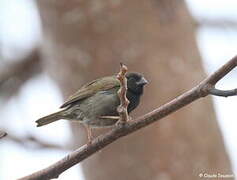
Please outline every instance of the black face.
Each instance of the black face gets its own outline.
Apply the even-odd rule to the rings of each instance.
[[[144,84],[145,86],[148,82],[144,77],[142,74],[133,72],[131,73],[129,73],[126,75],[127,79],[127,84],[128,90],[133,92],[135,94],[141,95],[143,92],[143,90]]]

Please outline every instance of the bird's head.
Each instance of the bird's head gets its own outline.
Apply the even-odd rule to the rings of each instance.
[[[142,74],[135,72],[129,72],[131,73],[127,73],[126,76],[127,80],[127,84],[128,90],[132,91],[133,93],[141,95],[143,93],[143,89],[144,85],[146,85],[148,82],[144,77]]]

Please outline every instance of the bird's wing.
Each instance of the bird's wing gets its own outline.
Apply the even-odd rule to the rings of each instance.
[[[77,101],[81,100],[90,96],[100,91],[104,91],[115,87],[120,86],[120,83],[116,77],[117,76],[107,76],[109,77],[105,77],[98,79],[97,79],[83,86],[74,94],[67,99],[67,101],[59,108],[63,108]]]

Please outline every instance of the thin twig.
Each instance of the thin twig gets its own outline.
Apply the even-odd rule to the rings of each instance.
[[[209,19],[203,18],[205,19],[200,19],[196,21],[195,22],[195,26],[198,27],[200,27],[215,28],[222,29],[227,28],[235,30],[237,29],[237,22],[236,20],[228,19],[219,18],[215,19]]]
[[[6,136],[8,134],[6,132],[2,131],[0,131],[0,139]]]
[[[213,88],[209,90],[209,93],[212,95],[226,97],[232,96],[236,96],[237,94],[237,89],[227,90],[221,90],[214,88]]]
[[[38,138],[31,135],[29,135],[25,137],[19,137],[11,135],[9,135],[9,140],[13,141],[19,144],[20,144],[25,147],[35,149],[53,149],[62,150],[66,150],[66,147],[56,144],[44,141],[40,139],[38,139]]]
[[[25,57],[13,63],[10,63],[3,66],[2,64],[0,67],[0,85],[1,97],[8,98],[16,94],[22,85],[27,81],[33,77],[41,72],[41,61],[39,48],[35,48],[31,53]]]
[[[21,178],[21,180],[32,180],[49,179],[56,178],[62,173],[71,167],[77,164],[90,156],[116,140],[122,137],[134,132],[155,122],[163,118],[185,106],[198,99],[205,96],[209,95],[211,90],[217,82],[221,79],[234,68],[237,66],[237,56],[236,56],[214,73],[201,82],[201,83],[192,89],[181,95],[171,101],[160,107],[132,121],[129,121],[122,126],[118,126],[113,129],[109,132],[93,140],[91,144],[87,146],[83,146],[75,151],[71,153],[59,161],[44,169],[40,171],[34,173],[28,176]]]
[[[6,137],[5,140],[9,140],[18,144],[24,147],[34,149],[52,149],[62,150],[66,150],[66,148],[67,147],[56,144],[55,144],[48,142],[46,142],[30,134],[29,134],[25,136],[18,136],[13,134],[9,132]]]

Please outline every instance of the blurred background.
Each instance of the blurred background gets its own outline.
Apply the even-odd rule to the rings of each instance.
[[[65,98],[77,89],[84,83],[96,78],[118,72],[120,60],[128,65],[129,70],[142,72],[147,78],[151,82],[147,88],[140,107],[131,115],[135,117],[141,115],[161,105],[189,89],[230,59],[237,54],[237,0],[191,0],[181,1],[161,0],[137,1],[109,0],[105,1],[97,0],[88,1],[78,0],[69,1],[63,0],[51,1],[43,0],[39,1],[25,0],[0,0],[0,9],[0,129],[6,131],[9,135],[0,140],[0,179],[16,179],[46,167],[60,159],[73,150],[85,143],[85,130],[76,123],[71,123],[60,121],[41,128],[36,128],[34,121],[40,117],[56,111]],[[200,179],[199,173],[214,174],[218,172],[224,174],[237,174],[237,154],[236,131],[237,125],[235,112],[237,105],[237,97],[224,98],[218,97],[204,98],[188,106],[157,123],[138,132],[122,139],[86,160],[79,167],[75,166],[62,174],[58,179],[104,179],[159,179],[163,180],[176,179]],[[236,87],[237,70],[235,69],[218,84],[219,89],[231,89]],[[96,134],[103,133],[107,130],[96,130]]]

